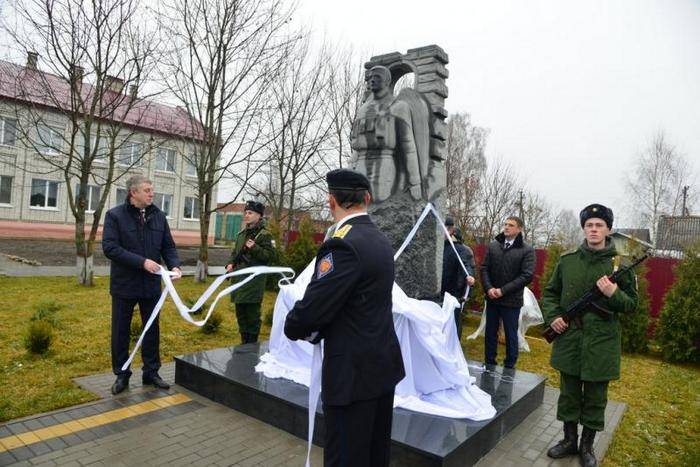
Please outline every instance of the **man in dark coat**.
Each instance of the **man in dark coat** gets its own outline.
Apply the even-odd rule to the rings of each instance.
[[[560,395],[558,401],[557,418],[564,422],[564,438],[547,452],[551,458],[560,458],[579,453],[582,465],[589,467],[597,465],[593,449],[595,433],[604,429],[604,414],[607,403],[608,381],[620,378],[621,342],[619,313],[632,313],[636,308],[638,298],[635,273],[631,270],[613,283],[607,277],[619,267],[622,260],[608,236],[613,224],[613,211],[599,204],[593,204],[583,209],[579,215],[585,238],[581,246],[575,250],[562,255],[544,291],[542,309],[545,323],[561,335],[554,341],[551,356],[551,365],[560,372]],[[594,302],[583,316],[580,323],[571,322],[567,325],[561,316],[569,305],[596,284],[602,296]],[[579,422],[583,427],[580,446],[577,446]]]
[[[524,242],[522,233],[524,222],[516,216],[509,216],[505,222],[503,231],[490,243],[480,270],[483,288],[486,294],[485,363],[489,365],[496,365],[499,320],[503,321],[506,339],[506,355],[503,367],[514,369],[518,356],[518,327],[520,310],[523,305],[523,296],[524,288],[533,278],[535,266],[535,250]]]
[[[389,466],[389,461],[394,389],[405,373],[399,343],[394,329],[392,313],[392,289],[394,281],[394,264],[392,247],[386,236],[379,231],[366,212],[370,197],[368,180],[364,175],[346,168],[327,173],[329,208],[337,224],[332,237],[323,243],[316,257],[316,270],[302,300],[297,302],[286,318],[284,332],[290,339],[325,340],[322,373],[322,396],[326,430],[325,437],[324,462],[325,466]]]
[[[102,247],[105,256],[111,260],[110,275],[110,290],[112,297],[112,327],[111,348],[113,373],[118,376],[111,389],[113,394],[118,394],[128,387],[131,370],[121,370],[129,355],[130,330],[134,307],[138,304],[142,323],[146,323],[161,294],[161,278],[158,274],[161,259],[165,261],[167,268],[181,276],[180,262],[165,214],[153,203],[153,182],[138,174],[127,181],[127,199],[124,203],[111,209],[106,213],[103,231]],[[143,339],[142,348],[143,371],[142,383],[166,389],[170,386],[157,374],[160,367],[159,344],[159,322],[157,317]]]
[[[467,273],[465,273],[448,239],[444,240],[441,296],[446,292],[456,298],[462,303],[466,290],[467,285],[471,287],[475,281],[475,264],[473,251],[468,246],[464,245],[462,236],[460,230],[454,226],[454,220],[450,217],[445,218],[445,225],[460,258],[467,269]],[[462,307],[455,309],[455,320],[458,336],[461,340],[462,330]]]
[[[267,266],[274,256],[274,247],[271,233],[266,229],[266,223],[263,218],[265,206],[261,203],[256,201],[248,201],[245,206],[244,213],[244,220],[245,228],[238,234],[235,246],[226,265],[226,271],[230,272],[253,266]],[[261,304],[263,299],[267,275],[260,275],[230,295],[234,304],[242,343],[257,343],[261,325]],[[248,276],[235,276],[232,281],[233,283],[243,280]]]

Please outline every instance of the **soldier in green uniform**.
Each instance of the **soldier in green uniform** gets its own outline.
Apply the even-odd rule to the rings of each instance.
[[[274,251],[272,236],[266,229],[266,223],[263,217],[265,207],[262,203],[255,201],[248,201],[245,206],[244,215],[245,228],[238,234],[235,245],[226,267],[227,272],[243,269],[252,266],[265,266],[273,259]],[[261,324],[260,312],[266,281],[266,275],[260,275],[234,292],[230,297],[235,306],[242,344],[257,342]],[[239,282],[248,276],[236,276],[231,281]]]
[[[609,235],[613,222],[612,210],[599,204],[592,204],[581,211],[580,220],[586,240],[576,250],[562,255],[543,294],[543,313],[546,325],[550,325],[560,336],[554,341],[551,357],[551,365],[560,372],[560,394],[558,402],[557,418],[564,423],[564,439],[548,450],[548,457],[561,458],[578,453],[582,464],[587,467],[597,465],[593,447],[595,433],[604,429],[604,413],[607,402],[608,382],[620,378],[621,340],[620,322],[617,314],[634,312],[637,306],[637,296],[636,278],[633,271],[623,275],[615,284],[606,277],[620,266],[621,259],[616,250]],[[596,284],[603,296],[594,302],[583,316],[580,323],[571,322],[567,325],[561,317],[567,306]],[[580,442],[578,446],[578,423],[583,426]]]

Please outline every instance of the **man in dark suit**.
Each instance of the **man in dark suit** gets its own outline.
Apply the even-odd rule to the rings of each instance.
[[[103,232],[102,246],[105,256],[111,260],[110,277],[110,292],[112,296],[112,326],[111,347],[113,372],[117,377],[110,391],[116,395],[129,387],[130,369],[121,370],[129,355],[130,328],[134,307],[138,304],[142,322],[146,323],[161,295],[161,276],[156,274],[160,269],[160,260],[164,260],[168,268],[179,275],[173,279],[181,277],[180,262],[165,214],[153,202],[154,193],[152,181],[137,174],[127,181],[127,198],[124,203],[109,210],[106,215]],[[142,352],[143,367],[142,384],[166,389],[170,386],[157,374],[161,364],[159,353],[159,322],[157,317],[143,339]]]
[[[393,252],[389,241],[370,219],[366,211],[370,198],[370,186],[366,177],[355,171],[340,169],[327,173],[329,207],[336,223],[335,233],[320,248],[316,258],[316,270],[302,300],[298,301],[286,318],[285,333],[290,339],[325,340],[322,374],[322,396],[326,427],[324,461],[326,466],[389,466],[394,388],[405,375],[399,342],[394,329],[392,313],[392,289],[394,281],[394,267]]]

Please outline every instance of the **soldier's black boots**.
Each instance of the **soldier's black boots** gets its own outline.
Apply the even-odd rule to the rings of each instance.
[[[593,444],[596,432],[596,431],[583,426],[580,444],[579,454],[580,462],[583,467],[597,467],[597,462],[593,449]]]
[[[115,382],[111,388],[111,394],[116,395],[127,389],[129,385],[129,381],[130,377],[126,375],[118,375]]]
[[[157,388],[166,390],[170,388],[170,385],[166,382],[156,373],[149,376],[142,377],[142,385],[152,385]]]
[[[564,439],[560,441],[546,452],[549,457],[557,459],[576,454],[578,451],[577,445],[578,441],[578,426],[577,422],[564,422]]]

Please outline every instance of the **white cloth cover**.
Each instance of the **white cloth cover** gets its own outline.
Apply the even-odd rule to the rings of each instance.
[[[401,346],[406,376],[396,387],[394,406],[423,413],[455,418],[467,418],[478,421],[493,418],[496,413],[489,395],[474,384],[474,378],[470,376],[467,363],[457,337],[453,311],[459,304],[455,298],[447,294],[441,307],[433,302],[416,300],[407,296],[398,285],[393,286],[393,312],[395,329]],[[285,378],[309,387],[313,345],[304,341],[290,341],[283,332],[286,315],[302,297],[314,271],[313,260],[292,284],[281,286],[275,305],[268,353],[262,355],[256,370],[271,378]]]
[[[537,325],[544,323],[542,314],[536,298],[533,293],[529,288],[525,287],[523,299],[524,303],[519,316],[518,337],[519,350],[529,352],[530,349],[525,336],[527,330],[530,326]],[[485,334],[486,318],[486,303],[482,313],[480,324],[476,331],[467,337],[467,339],[474,339]]]

